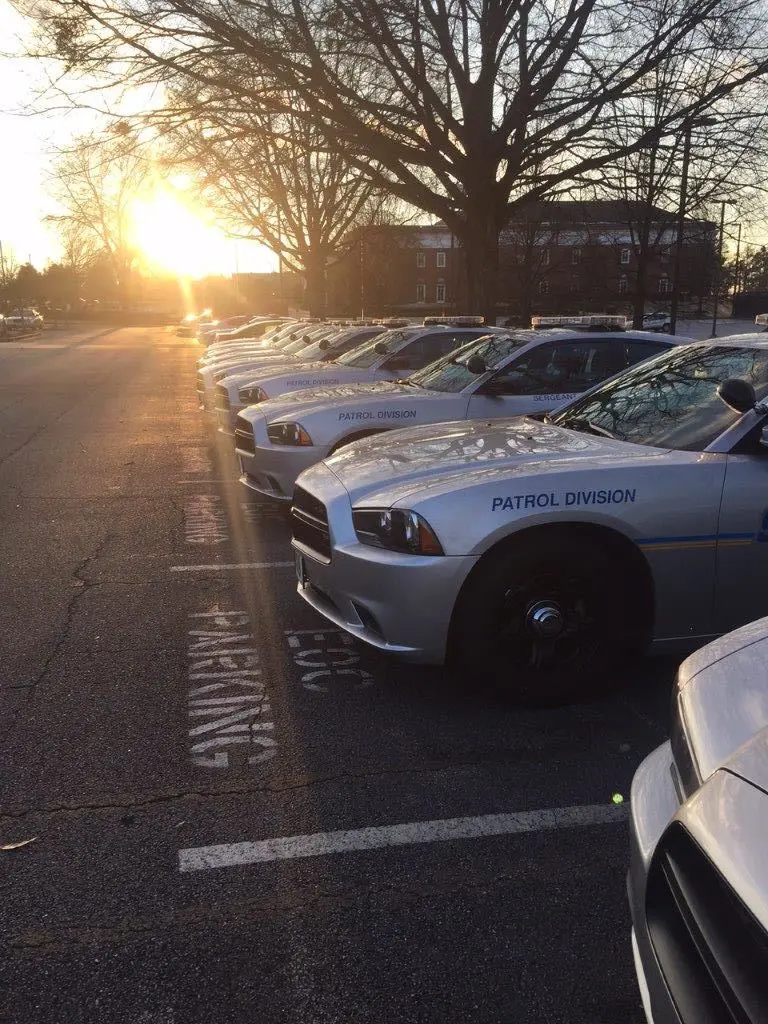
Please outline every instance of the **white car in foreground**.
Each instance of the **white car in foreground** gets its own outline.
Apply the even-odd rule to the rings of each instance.
[[[516,330],[496,329],[496,333],[476,339],[404,379],[338,386],[335,369],[343,360],[329,366],[324,376],[314,381],[310,374],[266,377],[259,383],[260,403],[243,411],[236,423],[236,437],[242,472],[241,482],[249,488],[288,501],[299,473],[351,441],[392,428],[462,419],[491,419],[512,415],[543,414],[630,365],[660,352],[684,339],[661,340],[657,335],[623,330],[623,318],[592,317],[579,329]],[[308,389],[274,401],[274,395],[301,387]],[[461,344],[458,335],[452,344]]]
[[[292,511],[300,595],[327,619],[375,647],[421,661],[440,662],[452,653],[473,672],[484,673],[521,700],[555,700],[575,692],[594,676],[609,676],[618,661],[652,640],[656,651],[684,652],[768,611],[768,372],[768,341],[761,333],[678,346],[607,381],[542,422],[529,418],[453,422],[408,429],[360,441],[306,471],[296,482]]]
[[[631,793],[629,898],[632,914],[632,950],[648,1024],[700,1024],[718,1021],[757,1024],[768,1019],[768,858],[768,618],[751,623],[698,650],[680,666],[673,695],[671,739],[646,757],[634,776]]]

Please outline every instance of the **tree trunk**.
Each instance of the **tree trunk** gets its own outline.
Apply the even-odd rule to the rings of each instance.
[[[314,251],[306,254],[303,261],[304,267],[304,275],[306,286],[306,300],[310,316],[321,318],[326,315],[326,259],[325,254]]]
[[[499,267],[499,228],[492,211],[486,206],[475,214],[470,213],[467,220],[457,228],[456,233],[464,250],[465,259],[466,289],[467,307],[458,312],[462,314],[473,315],[483,314],[490,325],[495,323],[497,312],[498,279]]]

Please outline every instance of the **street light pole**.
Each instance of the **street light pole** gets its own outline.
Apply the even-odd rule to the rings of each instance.
[[[718,302],[719,300],[719,290],[722,271],[723,237],[724,239],[724,223],[726,202],[724,199],[721,203],[721,210],[719,230],[718,251],[718,257],[715,269],[713,294],[713,312],[711,338],[717,337]]]
[[[677,222],[677,231],[673,269],[672,297],[670,307],[670,332],[673,336],[676,332],[680,285],[680,277],[687,195],[688,173],[689,169],[692,129],[693,125],[690,123],[685,126],[680,195]]]

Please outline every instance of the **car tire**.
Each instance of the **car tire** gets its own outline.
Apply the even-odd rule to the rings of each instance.
[[[528,705],[550,705],[566,701],[598,683],[640,639],[641,618],[632,598],[628,576],[619,574],[614,553],[591,540],[561,533],[495,549],[474,569],[457,602],[452,633],[452,651],[461,669],[480,670],[487,681],[517,703]]]

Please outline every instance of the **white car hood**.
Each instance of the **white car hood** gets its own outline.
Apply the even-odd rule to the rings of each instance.
[[[491,476],[508,479],[511,473],[528,474],[553,471],[558,463],[579,461],[585,466],[610,462],[625,464],[630,460],[656,458],[666,454],[663,450],[638,446],[571,431],[523,417],[487,421],[462,421],[402,429],[395,435],[380,435],[351,444],[326,460],[325,464],[341,481],[354,503],[360,499],[395,502],[417,489],[421,498],[430,496],[432,488],[442,490],[456,483],[466,485],[470,474],[474,480]]]
[[[701,779],[706,780],[740,748],[768,726],[768,618],[762,618],[730,633],[700,649],[682,663],[678,676],[678,702],[685,733]],[[762,752],[764,761],[765,742],[750,745],[750,758]],[[744,766],[744,775],[751,772]]]
[[[345,382],[305,388],[291,392],[255,407],[260,410],[270,423],[278,421],[291,421],[313,413],[326,411],[330,407],[342,409],[342,404],[362,394],[358,387],[366,384],[370,387],[383,382],[376,380],[376,371],[371,369],[364,370],[341,366],[331,363],[323,363],[313,376],[317,378],[326,378],[332,382],[341,381]],[[269,393],[270,379],[279,375],[265,375],[258,383]],[[301,367],[299,371],[303,372],[308,367]]]

